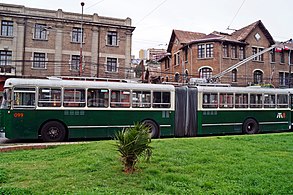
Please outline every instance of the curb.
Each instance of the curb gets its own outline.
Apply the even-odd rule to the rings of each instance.
[[[17,146],[7,146],[1,147],[0,145],[0,152],[7,152],[19,150],[24,150],[39,149],[43,149],[48,148],[53,146],[55,145],[23,145],[19,146],[19,145]]]
[[[25,150],[40,149],[44,149],[61,145],[81,144],[88,143],[90,142],[88,142],[60,142],[56,143],[52,143],[36,144],[31,144],[13,145],[0,145],[0,153],[3,152],[7,152],[19,150]]]

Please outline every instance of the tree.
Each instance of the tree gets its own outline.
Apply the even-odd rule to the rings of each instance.
[[[138,123],[133,126],[134,127],[125,128],[121,131],[118,131],[115,136],[116,144],[116,145],[121,156],[121,159],[124,166],[124,172],[129,173],[133,173],[135,170],[135,166],[138,161],[139,157],[144,155],[145,156],[147,161],[149,161],[152,154],[152,148],[149,144],[151,143],[151,139],[149,131],[150,131],[149,127],[142,123]]]

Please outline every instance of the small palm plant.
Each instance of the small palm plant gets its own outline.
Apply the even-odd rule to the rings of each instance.
[[[152,148],[149,144],[151,143],[151,139],[149,131],[149,127],[144,124],[140,123],[138,123],[133,126],[128,128],[124,128],[123,130],[116,133],[115,138],[117,142],[117,144],[116,145],[121,156],[122,163],[124,164],[124,171],[127,173],[133,173],[135,170],[135,166],[138,161],[138,158],[143,155],[145,156],[147,161],[149,161],[152,154]]]

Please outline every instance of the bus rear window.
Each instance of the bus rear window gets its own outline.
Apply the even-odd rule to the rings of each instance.
[[[169,108],[171,107],[170,98],[170,92],[153,92],[153,107],[156,108]]]

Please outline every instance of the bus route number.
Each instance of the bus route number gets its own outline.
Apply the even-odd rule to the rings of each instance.
[[[24,113],[14,113],[14,118],[23,118],[24,117]]]

